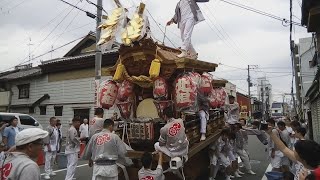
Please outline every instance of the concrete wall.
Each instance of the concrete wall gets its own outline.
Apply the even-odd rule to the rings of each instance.
[[[301,87],[301,97],[303,102],[305,99],[306,94],[312,83],[314,79],[317,69],[317,67],[310,67],[309,60],[310,62],[313,58],[315,50],[314,45],[312,42],[312,38],[310,37],[308,38],[303,38],[299,40],[299,59]]]

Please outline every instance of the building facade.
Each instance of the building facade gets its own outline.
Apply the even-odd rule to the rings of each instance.
[[[4,90],[0,94],[0,105],[2,109],[8,112],[21,113],[29,114],[39,121],[44,128],[49,124],[49,119],[54,116],[61,120],[63,133],[66,131],[73,117],[78,116],[82,119],[90,119],[94,117],[95,100],[95,53],[90,52],[90,49],[95,48],[95,41],[90,34],[85,39],[78,44],[72,50],[67,53],[67,57],[60,58],[42,62],[38,67],[26,67],[2,76],[0,76],[0,83]],[[114,49],[103,54],[102,63],[102,68],[113,67],[118,58],[118,50]],[[116,108],[105,111],[105,117],[111,117]],[[110,79],[113,77],[102,74],[102,81]],[[9,99],[5,99],[8,95]]]

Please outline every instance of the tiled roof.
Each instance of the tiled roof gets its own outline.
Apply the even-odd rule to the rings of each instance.
[[[2,76],[0,76],[0,81],[14,80],[17,79],[28,77],[39,75],[41,74],[41,69],[38,67],[32,67],[34,68],[24,69]]]
[[[54,59],[46,61],[41,62],[43,66],[44,65],[51,64],[64,61],[72,60],[81,59],[89,57],[95,56],[95,52],[91,52],[93,53],[87,53],[82,55],[71,57],[67,57]],[[118,49],[114,49],[107,51],[103,53],[103,55],[105,54],[109,54],[118,52]]]

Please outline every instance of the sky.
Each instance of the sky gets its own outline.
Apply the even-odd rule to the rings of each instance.
[[[193,34],[192,41],[199,54],[199,59],[205,61],[219,64],[214,76],[226,79],[237,85],[237,91],[247,94],[247,66],[252,64],[251,75],[254,86],[250,89],[253,95],[257,94],[257,78],[265,75],[272,85],[274,101],[282,101],[282,94],[291,92],[291,66],[289,42],[289,27],[284,25],[280,21],[245,10],[227,3],[222,0],[211,0],[207,3],[198,3],[206,20],[196,25]],[[90,31],[95,31],[95,20],[87,17],[85,13],[69,6],[59,0],[0,0],[0,72],[5,71],[22,62],[37,64],[43,61],[61,57],[74,46],[77,41],[38,58],[33,58],[86,35]],[[143,0],[152,17],[148,14],[152,32],[155,39],[162,41],[165,23],[172,18],[178,0]],[[284,18],[289,19],[289,0],[227,0],[246,5],[265,12]],[[176,25],[167,27],[165,45],[179,47],[181,43],[179,30]],[[304,27],[294,26],[293,38],[297,44],[300,38],[312,37]],[[65,0],[87,11],[94,13],[96,9],[85,0]],[[300,22],[301,14],[301,0],[293,0],[293,21]],[[121,0],[122,4],[132,12],[141,0]],[[113,1],[103,0],[104,10],[110,13],[115,7]],[[290,96],[285,98],[290,101]]]

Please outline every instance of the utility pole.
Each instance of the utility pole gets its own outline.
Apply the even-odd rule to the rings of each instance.
[[[102,54],[100,48],[96,45],[95,63],[95,101],[95,107],[100,107],[99,98],[99,91],[101,80],[101,68]],[[97,10],[96,25],[97,29],[96,34],[96,43],[97,45],[98,44],[101,34],[101,29],[97,27],[101,24],[102,12],[102,0],[97,0]]]
[[[254,69],[249,66],[251,66],[258,67],[255,65],[248,65],[247,72],[248,70],[248,76],[247,80],[248,84],[248,94],[250,102],[249,105],[248,110],[249,108],[249,117],[251,117],[252,111],[251,98],[251,94],[250,87],[252,87],[252,84],[250,74],[250,69]]]
[[[31,47],[33,44],[31,42],[31,36],[29,39],[29,44],[27,44],[29,48],[29,62],[30,62],[32,58],[31,55],[32,57],[31,52]]]
[[[248,89],[249,103],[250,101],[249,105],[248,110],[249,108],[249,117],[251,117],[252,110],[251,106],[252,108],[251,103],[251,94],[250,89],[251,85],[250,70],[250,65],[248,65],[248,70],[247,68],[248,72]]]
[[[262,89],[261,87],[262,92],[261,93],[262,107],[262,115],[264,121],[265,119],[265,115],[264,100],[264,87],[263,80],[261,80],[261,85]]]

